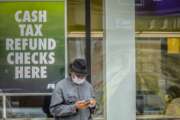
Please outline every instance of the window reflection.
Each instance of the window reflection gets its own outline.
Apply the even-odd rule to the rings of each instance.
[[[91,37],[92,35],[91,42],[91,58],[92,78],[92,83],[95,90],[97,102],[97,110],[95,115],[95,119],[96,117],[101,118],[103,118],[104,113],[103,86],[103,48],[103,0],[92,0],[91,3]],[[68,3],[68,42],[67,40],[68,46],[68,63],[69,63],[76,58],[85,58],[85,1],[83,0],[69,0]]]
[[[163,85],[159,83],[161,79],[161,58],[162,60],[161,53],[161,39],[157,38],[156,39],[150,38],[137,38],[136,41],[136,57],[137,63],[136,61],[137,79],[137,101],[136,99],[137,107],[137,114],[159,114],[163,113],[164,107],[164,102],[161,96],[161,88],[163,88]]]
[[[17,97],[7,97],[6,101],[6,105],[7,109],[6,110],[7,114],[7,118],[44,118],[46,117],[48,113],[45,109],[45,108],[48,104],[44,102],[45,97],[39,97],[25,96],[19,97],[19,96]],[[47,107],[46,109],[48,109]]]
[[[180,73],[179,69],[180,65],[180,54],[173,54],[168,52],[168,41],[171,39],[165,38],[153,38],[147,37],[149,38],[136,38],[136,68],[137,72],[136,75],[137,79],[136,81],[137,85],[136,86],[137,90],[136,103],[136,113],[139,115],[157,115],[176,116],[180,116],[180,82],[180,76],[179,78]]]
[[[136,103],[136,112],[138,116],[140,115],[142,119],[146,119],[148,114],[152,116],[148,116],[149,119],[154,118],[165,119],[169,117],[174,118],[180,115],[180,82],[180,72],[178,68],[180,67],[180,57],[179,50],[180,52],[179,41],[180,37],[175,34],[180,32],[179,26],[180,20],[180,4],[178,0],[136,0],[136,52],[136,86],[137,90]]]
[[[92,52],[91,60],[92,64],[92,83],[95,90],[96,97],[97,101],[97,109],[95,117],[99,117],[103,118],[104,105],[103,96],[103,64],[103,53],[102,49],[103,41],[102,32],[96,33],[98,32],[96,32],[92,34],[92,42],[91,46]],[[68,35],[72,37],[69,37],[68,40],[68,52],[69,60],[67,61],[71,62],[75,58],[81,57],[79,58],[85,58],[85,39],[83,35],[85,35],[82,33],[74,33]],[[78,35],[78,36],[75,35],[79,34]]]

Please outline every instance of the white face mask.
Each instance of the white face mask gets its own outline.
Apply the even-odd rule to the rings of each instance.
[[[85,78],[81,79],[79,78],[75,75],[73,75],[72,80],[74,83],[79,85],[84,83],[85,82]]]

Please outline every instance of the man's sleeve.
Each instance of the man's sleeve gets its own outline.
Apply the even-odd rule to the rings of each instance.
[[[91,93],[91,97],[95,99],[95,95],[93,87],[92,86],[90,87]],[[89,107],[91,114],[94,114],[96,109],[96,106],[92,106],[94,107]]]
[[[56,88],[53,92],[51,100],[50,109],[51,114],[55,117],[62,117],[69,116],[73,115],[77,113],[77,108],[76,110],[75,104],[69,105],[64,104],[63,96],[62,91],[60,88],[59,90],[57,86]]]

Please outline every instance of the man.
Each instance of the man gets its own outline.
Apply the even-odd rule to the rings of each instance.
[[[50,106],[50,110],[52,114],[55,118],[55,120],[92,120],[91,115],[95,108],[96,104],[95,96],[93,90],[93,88],[90,83],[89,84],[86,80],[87,74],[88,76],[87,69],[87,65],[85,60],[83,59],[75,59],[69,67],[70,71],[70,73],[69,77],[62,80],[58,82],[54,91],[52,95],[51,103]]]

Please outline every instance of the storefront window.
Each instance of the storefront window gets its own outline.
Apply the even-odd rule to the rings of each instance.
[[[96,117],[102,117],[103,115],[104,108],[103,95],[103,72],[102,74],[103,68],[103,49],[102,51],[103,45],[103,27],[102,29],[103,24],[102,19],[103,13],[102,9],[103,7],[102,3],[104,2],[101,0],[92,0],[91,3],[91,61],[92,75],[91,81],[95,90],[96,95],[97,99],[97,106]],[[85,8],[85,1],[83,0],[69,0],[68,3],[68,42],[67,40],[68,46],[68,62],[70,62],[75,58],[85,58]]]
[[[22,7],[26,10],[27,8],[32,9],[38,9],[42,8],[47,9],[48,20],[49,24],[45,24],[43,28],[43,33],[47,30],[54,30],[58,27],[63,28],[56,31],[47,32],[47,36],[54,36],[58,39],[64,40],[64,35],[63,29],[65,29],[63,20],[68,20],[65,21],[67,29],[67,46],[68,51],[67,56],[68,58],[67,63],[71,62],[75,58],[85,58],[85,38],[86,40],[85,33],[85,0],[67,0],[67,6],[64,6],[64,1],[59,1],[62,5],[52,2],[54,6],[51,6],[51,4],[46,2],[41,2],[43,3],[37,2],[33,3],[32,2],[33,6],[29,6],[29,2],[20,2],[12,9]],[[103,30],[102,13],[103,13],[102,9],[103,7],[102,0],[91,0],[91,32],[92,32],[91,39],[91,54],[92,78],[91,82],[95,90],[96,95],[97,99],[97,111],[95,116],[99,117],[100,116],[102,117],[104,109],[103,106],[103,77],[102,73],[103,69],[102,65],[103,61],[102,51],[103,39]],[[59,70],[58,68],[58,73],[51,75],[51,77],[57,76],[57,79],[53,82],[47,85],[48,90],[44,93],[48,96],[39,95],[41,96],[33,96],[36,94],[32,92],[32,96],[26,96],[29,95],[23,92],[22,90],[22,94],[17,91],[11,96],[6,96],[6,114],[7,118],[41,118],[52,117],[49,112],[49,106],[51,98],[50,94],[56,82],[60,80],[64,77],[64,67]],[[13,27],[9,21],[8,22],[5,20],[6,16],[5,5],[3,5],[2,20],[5,23],[7,22],[9,24],[1,24],[2,31],[6,31],[6,36],[10,37],[8,33],[14,34],[19,31],[17,27],[14,33],[9,31],[13,30],[9,28]],[[4,67],[1,71],[3,73],[1,77],[1,81],[8,77],[12,77]],[[2,117],[3,113],[2,99],[0,97],[0,117]],[[67,12],[67,19],[64,19],[64,7],[68,7],[66,8]],[[64,54],[64,49],[58,49],[58,54]],[[49,71],[53,73],[53,69],[60,66],[54,65]],[[57,44],[57,46],[63,48],[64,46],[64,42],[63,40],[62,45]],[[14,2],[9,2],[7,6],[10,4],[17,4]],[[15,86],[20,84],[16,81],[15,81]],[[4,88],[8,90],[14,91],[14,89]],[[58,57],[63,61],[64,57]],[[1,60],[2,65],[0,66],[5,66]],[[11,19],[14,20],[14,14]],[[8,82],[3,82],[5,83],[9,86]],[[56,24],[57,26],[53,26],[52,24]],[[4,47],[4,43],[0,45]],[[23,84],[22,87],[26,88]],[[10,9],[11,11],[11,7],[7,7]],[[10,25],[7,29],[7,25]],[[0,33],[4,35],[4,32]],[[26,87],[32,87],[30,85]],[[27,4],[28,6],[23,6]],[[57,17],[59,19],[54,19]],[[2,56],[5,54],[3,52]],[[56,43],[60,43],[59,41]],[[3,47],[1,49],[4,50]],[[7,59],[3,59],[4,61]],[[3,86],[3,84],[0,85]]]
[[[102,116],[103,114],[103,83],[102,62],[103,57],[102,54],[102,37],[92,37],[92,56],[92,79],[91,81],[95,90],[97,99],[97,110],[96,115],[98,116]],[[73,37],[68,39],[68,48],[72,48],[69,51],[68,55],[69,57],[69,61],[71,61],[75,58],[85,58],[84,54],[85,44],[84,38],[78,37]]]
[[[180,65],[180,41],[180,35],[176,35],[180,33],[180,4],[178,0],[136,0],[136,94],[137,92],[136,99],[136,113],[138,119],[150,119],[152,118],[157,119],[161,119],[163,120],[168,118],[172,118],[172,119],[180,117],[180,73],[179,69]]]

